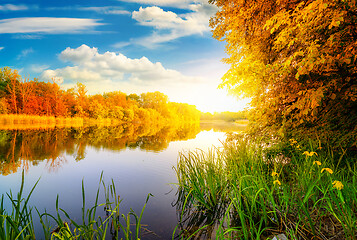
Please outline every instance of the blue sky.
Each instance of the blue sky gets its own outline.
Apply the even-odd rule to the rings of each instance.
[[[208,19],[217,11],[216,6],[208,4],[205,0],[109,0],[93,1],[63,0],[59,1],[9,0],[0,2],[0,56],[1,68],[6,66],[18,70],[24,78],[38,78],[42,81],[51,81],[55,79],[63,89],[72,87],[78,82],[84,83],[91,94],[113,91],[121,91],[128,94],[155,91],[160,91],[169,96],[170,101],[185,102],[196,105],[200,111],[240,111],[246,103],[226,95],[226,91],[217,89],[223,75],[229,67],[220,61],[225,57],[224,43],[213,39]]]

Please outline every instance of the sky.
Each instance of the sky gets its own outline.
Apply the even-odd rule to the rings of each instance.
[[[187,103],[196,105],[198,109],[204,112],[239,111],[246,107],[248,100],[239,100],[232,96],[227,96],[227,90],[217,89],[222,77],[229,67],[221,61],[225,56],[225,43],[214,39],[209,24],[209,20],[217,10],[216,6],[208,4],[206,0],[105,0],[98,1],[66,0],[57,1],[39,0],[1,0],[0,5],[0,67],[8,67],[18,70],[23,78],[37,78],[41,81],[55,81],[64,89],[74,87],[78,81],[86,85],[89,94],[94,94],[115,91],[120,91],[127,94],[159,91],[167,95],[170,101]]]

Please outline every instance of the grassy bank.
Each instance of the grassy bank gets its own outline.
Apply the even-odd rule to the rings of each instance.
[[[300,146],[296,140],[291,139],[287,154],[282,154],[272,144],[268,145],[248,138],[243,135],[232,136],[227,139],[222,148],[215,148],[208,152],[198,151],[180,155],[176,169],[179,188],[176,206],[180,214],[181,222],[177,230],[183,239],[188,239],[193,235],[197,237],[223,239],[270,239],[275,235],[283,233],[290,239],[357,239],[357,164],[355,160],[343,153],[339,154],[330,151],[329,147],[311,143],[307,146]]]
[[[0,114],[0,129],[8,130],[15,129],[40,129],[44,128],[65,127],[72,127],[70,126],[78,127],[83,126],[84,122],[84,118],[67,118],[63,117],[45,116],[32,115],[18,114]]]
[[[234,122],[230,122],[222,120],[201,120],[200,122],[200,126],[201,130],[211,131],[209,130],[211,130],[223,132],[241,132],[246,130],[248,122],[247,120],[242,120],[238,123]]]
[[[12,130],[16,129],[20,130],[29,129],[45,129],[57,127],[59,128],[66,127],[79,127],[96,125],[105,126],[119,125],[125,123],[117,119],[111,118],[104,118],[96,119],[92,118],[70,117],[65,117],[43,116],[34,115],[18,114],[0,114],[0,129],[5,130]]]
[[[31,196],[38,182],[34,186],[26,197],[23,196],[24,184],[24,174],[22,174],[22,181],[20,189],[16,196],[12,192],[8,193],[6,198],[3,194],[0,200],[0,239],[5,240],[23,240],[38,239],[39,237],[35,235],[35,231],[33,219],[34,213],[39,216],[42,228],[44,239],[59,240],[90,239],[123,239],[127,240],[138,239],[142,238],[142,230],[141,219],[149,198],[151,194],[149,194],[139,216],[132,210],[126,215],[120,213],[119,208],[121,201],[119,195],[117,195],[115,186],[113,181],[109,186],[105,184],[101,176],[95,198],[94,206],[86,207],[86,195],[84,189],[84,184],[82,181],[82,215],[81,222],[74,220],[64,209],[60,208],[59,198],[57,196],[56,205],[56,215],[51,215],[46,212],[42,213],[37,208],[33,209],[28,203]],[[100,190],[104,192],[105,198],[105,203],[98,203]],[[11,212],[4,207],[4,201],[9,200],[12,206]]]

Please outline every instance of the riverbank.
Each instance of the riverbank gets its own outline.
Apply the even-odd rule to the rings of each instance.
[[[76,118],[66,117],[42,116],[35,115],[17,114],[0,114],[0,130],[10,130],[41,129],[71,127],[79,127],[95,125],[108,126],[114,126],[122,124],[129,124],[133,122],[124,122],[116,119],[110,118],[101,118],[99,119],[74,117]],[[204,120],[199,122],[202,130],[208,131],[213,129],[214,131],[235,132],[240,132],[245,130],[249,122],[248,120],[241,120],[234,122],[229,122],[222,120]],[[147,122],[145,123],[140,123],[134,122],[138,125],[143,124],[151,124]],[[180,124],[176,122],[175,125]]]
[[[68,127],[75,126],[79,126],[77,127],[83,126],[84,122],[85,122],[83,118],[58,117],[50,116],[27,115],[25,114],[0,114],[0,129],[8,130],[15,129],[35,129],[48,128],[61,127],[68,126]]]
[[[226,121],[222,120],[201,120],[200,122],[200,126],[202,130],[210,131],[209,130],[228,132],[241,132],[245,131],[249,123],[249,121],[247,120],[241,120],[233,122]]]
[[[105,126],[115,126],[123,124],[146,125],[164,126],[169,125],[177,125],[197,123],[198,122],[192,121],[172,122],[168,121],[163,123],[161,122],[148,121],[144,122],[135,121],[127,122],[112,118],[97,118],[99,119],[92,118],[70,117],[39,116],[37,115],[15,114],[0,114],[0,130],[13,130],[17,129],[21,130],[28,129],[41,129],[71,127],[80,127],[96,125]]]
[[[341,239],[355,239],[357,235],[357,180],[356,176],[357,165],[356,160],[342,152],[332,152],[330,146],[312,141],[305,147],[292,138],[285,154],[274,141],[268,144],[251,139],[244,135],[231,135],[221,148],[215,148],[208,152],[197,151],[180,155],[176,169],[178,180],[179,190],[176,208],[181,214],[182,221],[180,230],[184,240],[194,233],[202,238],[235,239],[270,239],[275,235],[282,233],[290,239],[330,239],[334,237]]]

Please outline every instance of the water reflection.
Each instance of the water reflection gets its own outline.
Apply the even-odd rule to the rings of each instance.
[[[178,226],[177,230],[175,234],[176,239],[215,239],[217,230],[221,220],[226,212],[228,203],[223,199],[219,199],[219,204],[215,205],[212,209],[209,209],[195,205],[192,201],[192,197],[188,194],[186,189],[179,187],[176,194],[177,195],[177,199],[173,206],[176,207],[176,210],[178,222]]]
[[[147,194],[151,193],[155,196],[149,202],[142,219],[147,229],[155,233],[142,239],[171,239],[174,230],[178,223],[176,215],[176,209],[180,212],[181,206],[172,207],[172,203],[183,204],[183,194],[177,199],[175,192],[169,184],[177,182],[176,176],[172,168],[176,163],[178,152],[197,149],[207,149],[213,145],[218,146],[221,139],[225,138],[223,131],[231,131],[233,125],[228,123],[226,128],[196,124],[190,124],[164,127],[137,125],[70,127],[66,128],[57,126],[52,128],[41,126],[41,129],[32,129],[27,126],[23,126],[19,129],[15,127],[10,130],[0,130],[0,193],[5,193],[10,189],[17,190],[18,182],[23,168],[27,169],[26,178],[29,187],[41,177],[41,180],[30,200],[29,205],[38,207],[40,211],[55,214],[54,204],[56,200],[56,196],[60,196],[60,207],[71,213],[71,217],[81,220],[82,208],[81,181],[85,181],[86,194],[89,201],[94,198],[99,177],[103,172],[106,180],[112,179],[118,188],[118,193],[122,198],[121,212],[127,214],[131,208],[140,213]],[[214,219],[201,209],[195,209],[191,205],[183,215],[186,221],[181,223],[180,229],[188,229],[191,225],[191,233],[201,224],[209,223]],[[213,227],[205,229],[206,233],[198,233],[204,238],[211,235],[210,231],[215,231]],[[41,230],[41,224],[37,221],[35,228]],[[239,131],[238,127],[232,131]],[[200,219],[197,223],[195,218]],[[106,201],[102,198],[100,202]]]
[[[193,139],[200,131],[200,127],[198,123],[196,124],[189,124],[172,126],[158,127],[130,124],[131,125],[108,126],[97,126],[62,128],[49,128],[37,130],[33,129],[21,130],[0,130],[0,174],[5,175],[11,174],[17,172],[20,167],[27,169],[32,165],[34,166],[42,161],[46,161],[47,166],[50,171],[54,171],[67,162],[63,156],[66,154],[73,156],[77,162],[86,158],[86,148],[90,146],[98,150],[105,149],[117,151],[123,150],[127,148],[148,151],[159,152],[167,148],[171,141]]]

